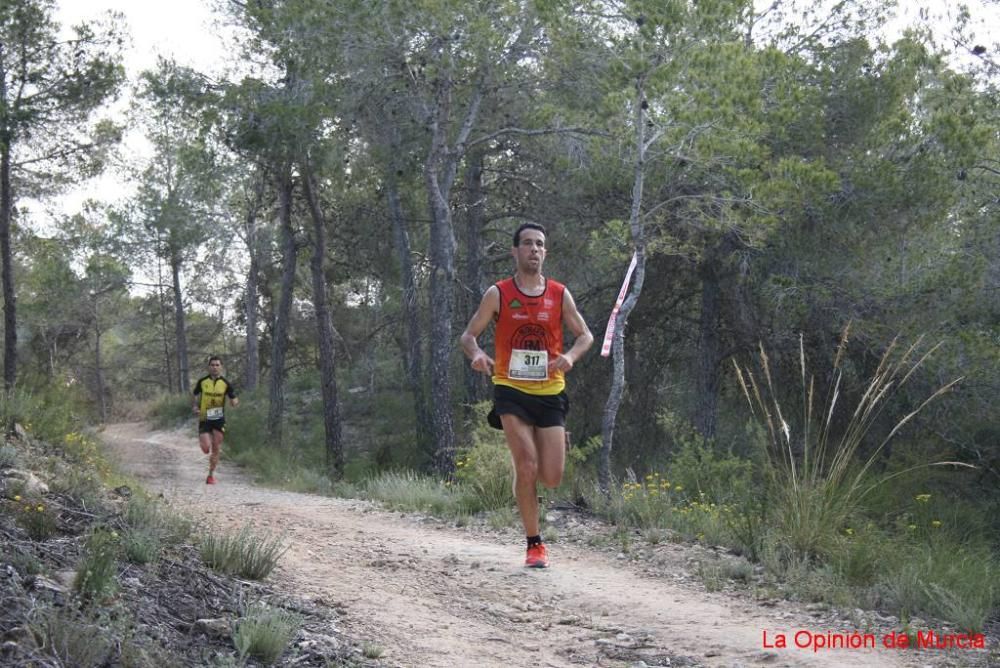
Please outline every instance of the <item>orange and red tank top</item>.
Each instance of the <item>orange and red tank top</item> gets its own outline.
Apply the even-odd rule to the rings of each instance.
[[[538,296],[527,295],[519,289],[512,277],[496,283],[499,292],[500,304],[495,323],[495,357],[493,384],[509,386],[529,394],[540,395],[553,395],[561,393],[566,385],[562,371],[549,371],[548,364],[563,351],[562,308],[565,285],[551,279],[545,279],[545,290]]]

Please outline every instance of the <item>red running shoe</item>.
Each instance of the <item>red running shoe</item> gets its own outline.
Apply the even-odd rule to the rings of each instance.
[[[540,543],[527,548],[527,554],[525,562],[525,567],[532,568],[547,568],[549,564],[547,556],[547,550],[544,544]]]
[[[208,475],[206,479],[206,484],[207,484],[211,485],[216,484],[216,480],[213,475]]]

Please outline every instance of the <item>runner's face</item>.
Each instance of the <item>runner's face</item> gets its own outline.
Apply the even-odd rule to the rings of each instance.
[[[216,377],[221,375],[222,366],[221,362],[217,360],[212,360],[214,361],[209,362],[209,372],[211,376]]]
[[[519,245],[512,249],[512,253],[515,259],[518,270],[524,273],[539,273],[546,255],[545,236],[541,231],[532,229],[521,230]]]

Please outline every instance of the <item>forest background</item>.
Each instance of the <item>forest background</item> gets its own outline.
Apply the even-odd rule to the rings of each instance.
[[[189,411],[186,396],[210,354],[220,354],[245,403],[231,417],[229,454],[280,481],[305,477],[316,490],[370,481],[388,472],[419,471],[438,481],[480,480],[466,470],[500,446],[480,426],[490,384],[469,369],[456,340],[487,286],[511,272],[511,233],[523,221],[547,226],[547,274],[567,284],[598,340],[632,254],[638,265],[609,359],[592,352],[570,374],[572,474],[562,496],[656,528],[686,509],[725,507],[736,519],[718,520],[719,538],[787,570],[799,562],[834,564],[834,575],[865,585],[881,578],[869,558],[877,543],[929,550],[945,562],[982,565],[912,601],[894,601],[902,609],[981,596],[966,628],[983,627],[1000,595],[982,584],[995,581],[1000,491],[1000,429],[993,401],[1000,386],[1000,116],[997,105],[1000,46],[972,31],[972,15],[961,10],[945,40],[920,24],[888,44],[881,29],[894,10],[890,2],[590,1],[219,2],[218,14],[233,31],[231,76],[220,80],[167,59],[130,82],[122,64],[125,24],[114,15],[77,27],[67,41],[47,0],[11,0],[0,5],[0,254],[3,262],[5,419],[112,421],[132,417],[141,401]],[[92,201],[45,232],[28,225],[19,201],[53,199],[106,168],[136,183],[134,196],[114,202]],[[139,129],[151,144],[149,157],[123,159],[116,151],[124,132]],[[108,113],[108,103],[128,94],[128,122]],[[704,540],[707,523],[688,532]]]

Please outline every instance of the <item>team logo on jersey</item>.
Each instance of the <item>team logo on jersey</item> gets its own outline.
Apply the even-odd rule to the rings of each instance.
[[[532,350],[536,351],[547,350],[546,339],[546,331],[543,327],[533,324],[526,324],[518,328],[511,339],[511,348],[521,350]]]
[[[516,298],[509,303],[509,308],[514,309],[519,309],[523,307],[522,303]]]

